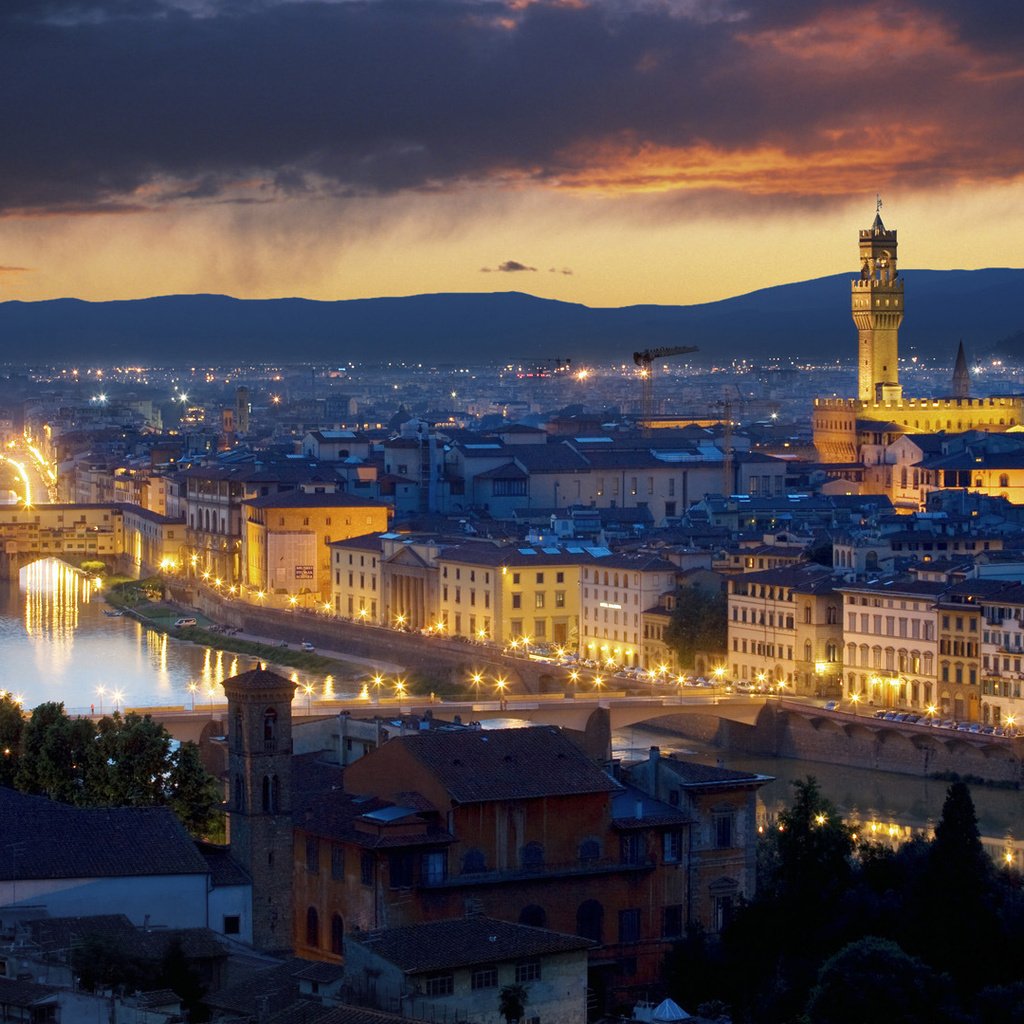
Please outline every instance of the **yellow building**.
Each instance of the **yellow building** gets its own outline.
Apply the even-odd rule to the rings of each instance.
[[[854,463],[860,461],[862,445],[870,444],[881,423],[908,433],[955,432],[973,430],[1000,432],[1024,424],[1024,396],[969,398],[969,379],[961,346],[949,394],[944,397],[904,397],[898,374],[898,331],[904,315],[903,281],[897,270],[897,232],[886,228],[878,213],[871,228],[859,232],[860,276],[851,283],[851,311],[858,333],[858,398],[816,399],[812,420],[815,447],[823,463]]]
[[[128,570],[140,577],[163,571],[175,571],[184,565],[186,535],[184,519],[164,516],[137,505],[122,505],[122,534],[123,554]]]
[[[293,491],[243,501],[243,563],[245,567],[245,582],[251,590],[326,602],[331,600],[331,542],[387,529],[388,505],[342,493],[315,493],[302,490]]]
[[[507,645],[527,639],[531,643],[547,643],[575,648],[578,636],[580,609],[580,566],[592,564],[595,558],[578,547],[575,551],[556,546],[498,546],[477,542],[470,542],[444,551],[438,559],[439,581],[439,621],[446,632]]]

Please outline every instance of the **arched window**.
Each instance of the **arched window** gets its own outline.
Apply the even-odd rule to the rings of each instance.
[[[275,709],[271,707],[265,710],[263,716],[263,727],[264,749],[267,753],[276,751],[277,731],[277,713]]]
[[[804,660],[809,663],[812,659],[812,645],[809,640],[805,641],[804,650]]]
[[[865,560],[865,569],[870,572],[878,570],[878,554],[872,550],[866,553]]]
[[[594,862],[600,859],[601,853],[600,843],[595,839],[587,839],[580,844],[579,851],[579,861],[586,863]]]
[[[598,943],[602,943],[604,910],[602,904],[595,900],[588,900],[579,905],[577,912],[577,935],[589,939]]]
[[[999,479],[999,488],[1007,488],[1009,485],[1009,478],[1008,474],[1000,474]]]
[[[335,913],[332,917],[331,924],[331,952],[338,955],[343,954],[344,938],[343,919],[339,914]]]
[[[306,921],[306,945],[315,948],[319,948],[319,928],[318,913],[315,907],[310,906],[307,910]]]
[[[542,869],[544,865],[544,850],[543,845],[538,842],[530,842],[524,846],[521,853],[522,865],[525,869],[534,871]]]
[[[264,776],[262,780],[262,809],[265,814],[271,812],[271,802],[272,798],[271,789],[271,780],[269,776]]]
[[[485,854],[482,850],[474,848],[469,850],[463,855],[462,864],[462,874],[475,874],[487,871]]]
[[[543,907],[536,905],[529,905],[522,908],[519,917],[519,923],[525,925],[541,928],[546,927],[547,921],[546,913]]]
[[[240,752],[244,746],[243,735],[243,717],[240,709],[236,709],[234,715],[234,748]]]

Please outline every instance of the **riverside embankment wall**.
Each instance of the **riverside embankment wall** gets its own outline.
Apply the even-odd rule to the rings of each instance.
[[[828,712],[796,703],[767,703],[753,726],[704,715],[677,716],[671,720],[671,728],[684,736],[719,746],[732,752],[818,761],[836,765],[924,776],[951,773],[998,782],[1024,783],[1022,764],[1024,739],[986,736],[927,727],[886,722],[867,717]]]

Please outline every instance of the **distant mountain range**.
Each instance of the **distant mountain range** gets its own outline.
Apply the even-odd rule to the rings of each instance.
[[[72,299],[0,303],[0,360],[37,364],[87,361],[173,365],[257,362],[339,364],[345,362],[428,361],[435,363],[471,363],[559,357],[587,363],[630,358],[635,349],[685,343],[700,346],[699,363],[739,356],[761,361],[777,357],[854,359],[857,337],[849,313],[851,273],[765,289],[717,302],[688,306],[641,305],[618,308],[597,308],[534,297],[520,292],[440,294],[327,302],[301,299],[242,300],[218,295],[188,295],[93,303]],[[901,352],[952,363],[958,341],[963,338],[971,359],[991,354],[1024,359],[1024,269],[989,269],[972,271],[904,271],[907,315],[901,331]]]

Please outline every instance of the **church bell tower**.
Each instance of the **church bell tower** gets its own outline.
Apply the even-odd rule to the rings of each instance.
[[[247,872],[252,882],[252,935],[255,948],[277,952],[290,950],[292,943],[292,873],[293,847],[291,805],[292,724],[291,709],[296,683],[260,667],[225,680],[223,684],[228,704],[228,762],[230,782],[229,818],[231,858]]]
[[[880,215],[880,199],[872,227],[859,233],[860,277],[852,282],[852,316],[858,331],[858,399],[868,402],[898,400],[902,397],[898,374],[898,331],[903,319],[904,303],[903,281],[897,273],[897,231],[886,229]]]

